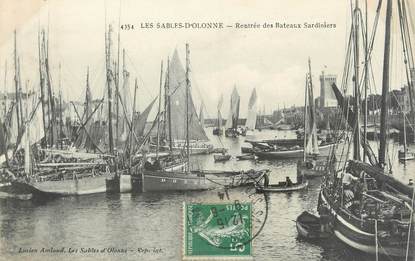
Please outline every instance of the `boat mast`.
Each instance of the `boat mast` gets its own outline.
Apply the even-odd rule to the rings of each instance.
[[[161,108],[162,90],[162,84],[163,66],[163,61],[161,61],[160,77],[159,88],[159,100],[158,109],[158,113],[160,116]],[[158,159],[159,154],[160,140],[160,117],[158,117],[157,124],[157,137],[156,158]]]
[[[168,78],[167,71],[166,71],[165,75],[164,90],[164,94],[163,113],[163,125],[162,130],[163,128],[163,134],[162,138],[165,142],[164,143],[168,142],[167,141],[167,128],[168,106],[168,100],[167,85],[168,83],[167,76]],[[168,68],[168,63],[167,66]]]
[[[367,0],[365,0],[365,50],[364,81],[364,103],[365,107],[364,108],[364,122],[363,141],[365,145],[367,141],[367,133],[368,113],[367,90],[368,90],[368,38],[368,9]],[[366,150],[363,150],[363,162],[366,162],[367,155]]]
[[[59,130],[59,135],[58,135],[60,142],[60,148],[63,149],[63,144],[62,140],[63,132],[63,128],[62,123],[63,125],[62,112],[62,97],[61,80],[61,65],[59,62]]]
[[[404,149],[404,155],[406,159],[407,146],[406,131],[406,118],[405,109],[403,106],[402,110],[403,120],[404,139],[403,143]],[[404,96],[404,107],[406,103],[406,96]]]
[[[303,161],[306,162],[306,150],[307,140],[306,136],[307,120],[307,106],[308,86],[308,79],[309,75],[307,72],[306,77],[305,91],[304,104],[304,135],[303,152]]]
[[[21,126],[20,125],[22,119],[20,117],[20,112],[21,108],[18,107],[20,107],[20,103],[19,99],[20,97],[19,92],[19,88],[18,67],[17,48],[17,33],[15,29],[14,32],[14,59],[15,73],[14,78],[15,88],[15,92],[16,106],[15,104],[16,109],[17,119],[18,133],[20,133]]]
[[[169,149],[171,153],[173,151],[172,138],[172,134],[171,115],[171,97],[169,84],[170,84],[169,80],[170,74],[170,69],[169,71],[170,65],[169,67],[170,61],[168,56],[167,63],[167,69],[166,82],[167,80],[166,87],[167,88],[166,92],[168,95],[167,108],[168,106],[168,123],[169,141]]]
[[[112,125],[112,99],[111,78],[111,68],[110,70],[111,62],[111,36],[112,28],[110,24],[109,26],[108,33],[106,33],[105,42],[106,40],[106,82],[108,93],[108,116],[109,144],[110,154],[114,154],[113,134]]]
[[[353,158],[360,161],[361,158],[360,153],[360,143],[361,139],[360,134],[360,100],[359,77],[359,12],[359,2],[360,1],[356,0],[355,4],[354,15],[354,55],[354,94],[355,98],[354,105],[355,117],[354,136],[354,145]]]
[[[186,142],[187,158],[187,162],[188,166],[187,169],[189,172],[190,162],[190,152],[189,145],[190,147],[189,140],[189,94],[190,84],[189,73],[190,69],[189,58],[190,54],[189,45],[190,44],[186,43]]]
[[[119,91],[120,79],[119,70],[120,72],[120,32],[121,24],[120,26],[121,14],[121,2],[120,0],[119,7],[118,27],[117,44],[117,57],[115,77],[115,86],[116,88],[115,93],[116,113],[116,146],[118,146],[119,134],[119,111],[120,95]],[[123,48],[123,83],[125,80],[125,51]]]
[[[138,87],[137,78],[135,80],[134,96],[133,101],[132,115],[130,132],[129,145],[128,154],[129,152],[129,165],[131,169],[132,161],[131,152],[132,148],[134,128],[135,124],[136,104],[136,96]]]
[[[382,94],[381,101],[381,113],[380,138],[379,159],[379,163],[380,167],[384,168],[385,164],[386,148],[386,143],[387,135],[386,131],[387,127],[388,106],[389,98],[388,100],[389,82],[389,77],[390,69],[389,71],[390,53],[391,22],[392,10],[392,0],[387,0],[387,1],[385,32],[384,59],[383,64]]]
[[[42,113],[45,142],[46,146],[46,148],[49,141],[48,124],[49,126],[48,110],[47,95],[46,97],[45,89],[44,84],[45,86],[45,81],[43,71],[43,57],[44,53],[43,36],[43,30],[41,34],[40,29],[39,28],[38,35],[38,49],[39,69],[40,85],[40,89],[42,105]]]
[[[3,124],[5,124],[7,117],[7,97],[8,99],[7,90],[7,59],[5,62],[4,85],[4,120]],[[5,154],[4,152],[5,158],[6,166],[9,167],[8,153],[8,141],[7,137],[4,141],[4,148]],[[4,125],[0,126],[3,127]]]
[[[7,59],[5,62],[4,82],[4,113],[5,117],[4,118],[6,117],[7,111],[7,83],[6,85],[7,81]],[[7,156],[6,157],[7,159]]]
[[[24,154],[24,171],[26,175],[30,175],[31,160],[30,145],[30,127],[29,129],[30,120],[28,116],[28,106],[25,106],[25,120],[26,118],[25,127],[25,131],[24,135],[25,135]],[[28,87],[27,89],[28,83],[26,83],[26,87],[25,90],[27,94]]]

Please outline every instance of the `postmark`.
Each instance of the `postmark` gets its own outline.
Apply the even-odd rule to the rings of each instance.
[[[216,201],[200,202],[184,203],[183,208],[183,258],[187,260],[200,259],[251,259],[254,252],[253,247],[253,242],[260,234],[266,223],[268,215],[268,195],[264,193],[257,193],[254,184],[262,180],[254,179],[254,183],[247,186],[237,187],[222,187],[216,191],[217,197]],[[200,251],[192,246],[195,244],[194,238],[203,242],[204,250]],[[237,233],[237,229],[241,229],[242,222],[244,222],[245,233]],[[211,226],[215,226],[216,230],[211,230]],[[249,209],[249,218],[247,216],[247,209]],[[237,224],[240,228],[236,228]]]

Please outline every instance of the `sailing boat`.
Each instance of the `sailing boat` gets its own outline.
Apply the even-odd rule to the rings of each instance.
[[[233,89],[231,96],[230,105],[230,109],[228,118],[226,122],[226,126],[225,135],[227,137],[236,137],[240,135],[245,135],[247,131],[238,129],[239,113],[240,101],[240,97],[235,85]]]
[[[211,152],[213,148],[213,145],[207,143],[209,140],[202,125],[200,120],[197,115],[193,100],[191,94],[186,94],[186,78],[185,71],[180,60],[177,49],[176,49],[173,54],[168,66],[169,70],[168,70],[166,86],[168,99],[167,114],[164,120],[168,122],[168,127],[165,131],[168,140],[165,140],[165,144],[160,145],[159,148],[166,151],[172,149],[173,151],[180,152],[184,150],[186,145],[186,139],[187,135],[185,130],[183,127],[185,123],[182,116],[186,113],[186,95],[189,95],[189,113],[190,117],[189,124],[189,128],[190,152],[192,155],[197,154],[207,154]],[[151,148],[156,148],[157,144],[151,144]]]
[[[413,224],[413,214],[415,189],[397,180],[385,172],[386,159],[388,106],[387,97],[389,90],[391,33],[392,5],[395,1],[387,0],[386,14],[382,90],[381,127],[379,153],[377,159],[365,138],[361,139],[362,131],[360,127],[360,88],[359,67],[361,63],[359,59],[359,41],[360,11],[357,0],[354,7],[351,37],[349,43],[354,46],[354,100],[353,109],[349,108],[344,97],[334,83],[332,87],[343,113],[345,119],[353,131],[353,159],[344,163],[340,162],[337,169],[333,167],[328,168],[328,172],[320,191],[318,208],[320,215],[330,216],[334,233],[336,237],[350,247],[367,253],[376,255],[376,260],[379,254],[390,256],[404,257],[413,260],[414,251],[409,248],[414,247]],[[365,71],[364,76],[365,90],[368,86],[370,60],[369,49],[366,44],[365,49]],[[401,18],[405,18],[401,14],[403,1],[397,1]],[[380,0],[377,10],[378,16],[381,10],[381,2]],[[364,153],[363,162],[361,158],[361,146]],[[346,56],[349,60],[351,56],[349,52]],[[366,129],[366,120],[364,126]]]
[[[305,96],[304,117],[304,144],[303,159],[297,162],[297,171],[298,175],[305,176],[309,178],[312,177],[321,176],[324,174],[325,166],[325,160],[322,162],[316,160],[316,157],[319,153],[319,149],[317,140],[316,119],[316,115],[314,103],[313,87],[312,80],[311,67],[311,63],[310,58],[308,62],[309,71],[306,76]]]
[[[246,132],[247,131],[252,131],[256,128],[257,116],[257,95],[255,87],[252,91],[249,101],[248,106],[248,112],[247,119],[245,125]]]
[[[404,106],[402,108],[403,127],[403,149],[400,149],[398,152],[398,157],[399,161],[403,162],[408,160],[412,160],[415,159],[415,152],[410,151],[407,145],[407,141],[406,124],[406,115]],[[404,100],[404,105],[406,104],[406,95],[405,93]]]
[[[189,74],[190,70],[189,49],[189,45],[186,43],[186,69],[185,70],[176,67],[174,70],[169,70],[167,79],[168,81],[178,79],[177,76],[170,74],[180,73],[183,71],[185,78],[181,79],[185,88],[181,89],[184,93],[184,104],[175,102],[176,97],[171,101],[179,107],[185,109],[185,122],[184,135],[186,139],[184,150],[186,158],[186,170],[167,170],[162,166],[163,162],[158,160],[155,165],[146,163],[141,167],[138,166],[133,169],[134,183],[141,185],[141,192],[158,191],[178,191],[201,190],[207,190],[215,188],[219,186],[224,186],[231,187],[256,182],[262,178],[262,176],[269,172],[268,170],[262,170],[258,171],[254,170],[244,171],[190,171],[190,156],[191,152],[190,141],[191,135],[197,135],[190,128],[195,126],[194,120],[192,124],[192,115],[194,115],[194,109],[190,93],[190,88],[191,84]],[[170,65],[177,66],[178,55],[176,50],[174,55],[176,62]],[[145,158],[142,162],[146,162]]]
[[[213,129],[213,135],[221,136],[223,134],[222,123],[222,117],[221,110],[223,102],[223,94],[222,94],[219,100],[217,107],[217,127]]]
[[[28,178],[22,179],[17,179],[13,184],[15,187],[32,192],[37,195],[57,195],[61,196],[91,194],[104,192],[108,191],[107,181],[114,177],[113,166],[114,156],[112,136],[112,121],[110,116],[108,119],[108,123],[110,155],[85,153],[87,157],[78,157],[77,154],[69,151],[61,151],[55,152],[50,150],[55,144],[56,139],[54,128],[56,117],[53,112],[53,98],[49,72],[48,55],[44,30],[41,42],[39,34],[39,57],[40,85],[41,95],[40,104],[29,119],[25,131],[27,138],[22,140],[24,146],[25,155],[30,155],[25,160],[25,165],[34,162],[30,165],[30,170],[24,171]],[[109,31],[105,33],[106,47],[106,53],[108,100],[108,115],[112,115],[111,111],[112,79],[110,65],[110,49],[111,25]],[[31,154],[31,148],[37,144],[38,135],[26,134],[34,129],[31,124],[39,125],[43,125],[43,133],[46,149],[39,149],[36,162]],[[62,158],[71,158],[70,163]],[[41,116],[36,116],[40,111],[41,107]]]

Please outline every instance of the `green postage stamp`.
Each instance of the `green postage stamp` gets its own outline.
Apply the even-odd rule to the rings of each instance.
[[[233,259],[238,258],[250,258],[252,253],[252,225],[251,214],[252,210],[251,203],[241,203],[236,201],[233,203],[208,204],[192,203],[184,203],[184,251],[184,259],[213,258],[229,258]]]

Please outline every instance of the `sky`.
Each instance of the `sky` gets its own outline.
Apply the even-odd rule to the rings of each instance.
[[[214,117],[219,98],[223,93],[225,100],[222,114],[227,114],[232,88],[236,86],[241,97],[241,117],[246,116],[249,97],[252,89],[256,88],[260,107],[270,113],[273,109],[303,104],[304,96],[305,75],[308,69],[307,61],[310,56],[316,97],[319,95],[319,76],[323,70],[328,74],[337,74],[340,79],[344,65],[346,44],[350,26],[350,1],[330,0],[262,0],[258,1],[236,0],[225,1],[221,0],[156,0],[150,1],[135,0],[0,0],[0,86],[4,89],[4,74],[7,61],[6,87],[12,92],[13,62],[13,29],[17,30],[17,45],[21,66],[22,79],[30,89],[39,90],[37,33],[40,27],[49,31],[49,52],[52,82],[56,91],[59,77],[59,64],[61,64],[61,81],[64,98],[72,100],[83,100],[85,93],[85,82],[87,67],[90,71],[92,93],[95,98],[101,98],[105,90],[104,24],[112,24],[115,30],[113,39],[115,45],[118,23],[135,25],[133,30],[120,30],[121,47],[127,52],[126,65],[131,74],[131,84],[136,77],[139,83],[138,98],[138,109],[142,110],[159,92],[160,62],[164,59],[164,69],[167,58],[177,47],[184,65],[185,57],[185,43],[189,43],[193,95],[197,108],[202,100],[207,108],[207,116]],[[249,24],[256,23],[261,25],[266,22],[271,24],[280,23],[324,23],[335,24],[337,28],[325,29],[236,29],[235,23]],[[141,29],[141,23],[152,23],[221,22],[226,26],[222,29]],[[374,60],[375,81],[380,85],[381,58]],[[370,26],[373,21],[377,1],[368,0]],[[396,89],[403,78],[402,70],[396,65],[397,76],[393,80]],[[380,43],[383,37],[384,18],[382,14],[377,36]],[[374,55],[381,57],[382,44],[375,44]],[[393,52],[399,52],[399,42],[395,41]],[[132,83],[129,92],[134,93]],[[397,59],[393,62],[397,64],[401,61]]]

